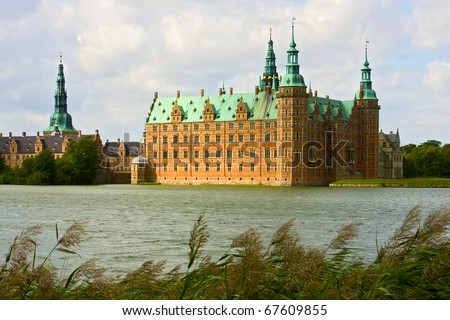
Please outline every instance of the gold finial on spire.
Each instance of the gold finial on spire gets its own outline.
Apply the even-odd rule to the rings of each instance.
[[[60,53],[60,63],[62,63],[62,50]]]
[[[270,25],[270,41],[272,38],[272,25]]]

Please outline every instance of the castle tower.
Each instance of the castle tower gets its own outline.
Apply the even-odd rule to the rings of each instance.
[[[379,121],[379,108],[378,101],[375,90],[372,89],[371,70],[369,66],[367,51],[367,45],[368,41],[366,41],[365,50],[365,60],[361,72],[360,88],[355,95],[356,121],[358,121],[358,135],[356,151],[356,157],[357,165],[365,179],[374,179],[378,178],[378,143]]]
[[[279,79],[277,71],[275,53],[273,48],[272,33],[272,28],[270,28],[270,38],[268,44],[268,48],[266,56],[266,63],[264,69],[264,73],[260,79],[260,83],[259,87],[262,92],[267,86],[273,87],[271,88],[278,91],[279,83]]]
[[[306,87],[303,76],[300,73],[300,67],[298,61],[298,49],[297,51],[294,35],[294,18],[292,24],[292,37],[287,54],[286,74],[282,77],[277,97],[278,112],[277,119],[277,124],[279,140],[279,154],[278,163],[280,176],[278,177],[282,184],[292,185],[297,181],[303,181],[303,168],[300,156],[300,152],[302,148],[304,132],[306,126],[307,116],[308,96],[306,91]],[[292,176],[295,170],[296,177]]]
[[[44,135],[51,135],[54,131],[56,125],[58,129],[62,135],[67,134],[77,134],[78,130],[75,129],[72,124],[72,119],[71,115],[67,111],[67,93],[65,87],[65,80],[63,67],[62,60],[62,56],[60,56],[60,63],[58,68],[57,83],[57,87],[55,93],[55,105],[53,114],[50,117],[50,122],[48,127],[44,131]]]

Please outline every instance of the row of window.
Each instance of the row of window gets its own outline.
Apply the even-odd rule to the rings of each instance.
[[[215,168],[216,171],[220,172],[222,169],[221,163],[218,163],[214,165],[207,164],[203,165],[206,172],[212,171]],[[188,172],[189,168],[188,164],[184,164],[183,166],[179,166],[176,164],[174,164],[173,169],[174,172],[183,171]],[[273,171],[277,171],[277,165],[276,163],[272,163],[270,164],[266,164],[266,171],[268,172]],[[198,172],[200,169],[200,165],[199,163],[195,163],[193,167],[194,171]],[[238,164],[238,171],[242,172],[243,170],[244,172],[244,165],[245,164],[242,163]],[[255,164],[251,163],[249,167],[251,172],[255,172]],[[232,170],[232,163],[227,163],[227,171],[231,172]],[[168,167],[166,163],[163,167],[163,171],[168,171]]]
[[[256,129],[256,122],[252,121],[248,122],[248,124],[240,121],[237,125],[238,130],[248,129]],[[194,131],[203,130],[208,131],[206,130],[210,130],[214,127],[208,123],[200,125],[196,123],[192,125]],[[172,131],[179,131],[179,127],[183,127],[183,131],[189,131],[189,127],[188,123],[183,125],[172,125]],[[271,128],[277,128],[276,122],[265,122],[264,126],[266,129]],[[234,122],[228,122],[228,130],[234,130],[236,126]],[[224,123],[215,123],[214,126],[215,130],[222,130],[222,124],[225,125]],[[169,131],[169,125],[162,125],[162,131]],[[158,131],[158,125],[153,125],[153,131]]]
[[[216,150],[215,152],[211,152],[208,150],[203,150],[203,158],[222,158],[222,150]],[[244,156],[252,158],[256,158],[256,149],[248,149],[248,153],[246,155],[244,149],[238,149],[238,158],[244,158]],[[266,148],[264,151],[264,158],[276,158],[278,155],[278,150],[274,149]],[[172,155],[173,159],[180,159],[180,154],[178,150],[173,150]],[[233,149],[228,149],[226,153],[226,158],[231,159],[233,158]],[[286,148],[281,151],[279,155],[286,157],[289,155],[289,149]],[[161,152],[162,156],[162,159],[168,159],[169,152],[165,150]],[[182,154],[182,158],[187,159],[189,158],[189,151],[185,150]],[[194,150],[194,158],[200,158],[200,150]],[[158,159],[158,151],[153,151],[152,156],[153,159]],[[293,152],[297,158],[300,153],[297,149],[297,152]]]
[[[230,142],[256,142],[256,133],[251,133],[248,137],[248,141],[245,141],[245,134],[229,134],[227,141]],[[209,143],[213,142],[220,143],[222,142],[222,136],[219,134],[215,135],[203,135],[203,143]],[[189,135],[184,135],[182,141],[178,135],[172,136],[172,144],[184,143],[186,144],[190,143]],[[268,133],[264,135],[264,141],[267,142],[273,141],[277,141],[277,133]],[[193,135],[193,143],[200,143],[200,135]],[[169,140],[168,136],[162,136],[162,144],[168,144]],[[153,135],[152,140],[153,145],[158,143],[158,137]],[[285,135],[287,140],[287,132]]]

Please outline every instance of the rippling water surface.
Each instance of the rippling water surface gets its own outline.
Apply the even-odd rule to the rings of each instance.
[[[55,264],[66,265],[69,270],[90,258],[97,257],[99,265],[106,268],[109,273],[121,275],[138,267],[145,261],[166,259],[168,267],[186,263],[187,259],[189,233],[199,214],[203,214],[212,233],[205,252],[217,259],[225,252],[235,236],[251,227],[257,227],[265,241],[269,241],[271,236],[281,224],[293,218],[302,242],[308,246],[323,247],[334,237],[341,226],[351,222],[361,222],[360,235],[352,244],[367,259],[373,258],[376,252],[376,243],[382,244],[400,224],[408,211],[415,205],[420,205],[424,214],[441,207],[450,207],[449,189],[353,188],[335,188],[321,187],[313,188],[218,186],[142,186],[120,185],[85,186],[14,186],[0,185],[0,246],[1,262],[15,236],[25,228],[37,224],[44,225],[44,231],[39,238],[39,255],[45,255],[55,243],[55,223],[59,225],[60,235],[74,220],[85,219],[88,223],[89,238],[75,249],[82,257],[56,258]]]

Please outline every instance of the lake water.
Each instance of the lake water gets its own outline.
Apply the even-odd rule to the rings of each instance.
[[[376,243],[382,244],[401,223],[409,210],[419,204],[424,214],[428,214],[431,210],[443,207],[450,208],[449,189],[378,188],[280,187],[205,186],[148,186],[116,185],[86,186],[16,186],[0,185],[0,245],[1,263],[15,236],[27,227],[39,224],[44,225],[44,231],[39,238],[39,255],[45,255],[55,243],[55,224],[58,223],[60,234],[75,220],[84,219],[88,222],[88,239],[75,249],[82,257],[74,256],[69,259],[56,257],[52,261],[59,266],[63,265],[70,269],[93,257],[98,258],[98,265],[106,268],[108,273],[122,276],[149,260],[167,260],[167,268],[187,262],[189,232],[200,214],[204,214],[211,233],[210,239],[205,249],[206,253],[217,259],[226,251],[235,236],[251,227],[257,227],[266,243],[279,226],[295,217],[295,225],[302,241],[306,246],[323,247],[335,237],[340,227],[350,222],[361,222],[360,235],[352,244],[367,261],[376,255]]]

